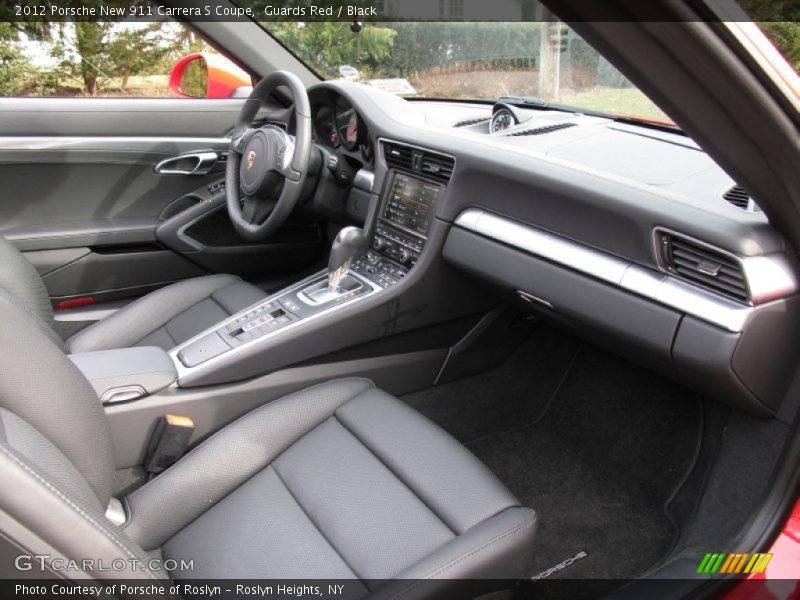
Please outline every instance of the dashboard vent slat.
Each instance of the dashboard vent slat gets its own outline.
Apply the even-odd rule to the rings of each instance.
[[[723,198],[732,205],[742,210],[750,212],[761,212],[759,207],[755,203],[752,197],[745,189],[737,185],[727,190],[723,195]]]
[[[457,122],[453,127],[456,128],[466,127],[475,125],[491,121],[490,117],[479,117],[477,118],[468,119]]]
[[[427,175],[445,183],[449,182],[454,168],[454,162],[451,158],[424,153],[421,162],[420,170]]]
[[[430,179],[446,184],[450,181],[456,163],[452,157],[431,151],[384,141],[383,146],[385,161],[390,168],[398,169],[422,175]]]
[[[734,257],[722,251],[698,242],[670,233],[661,231],[657,234],[659,238],[659,248],[663,265],[671,273],[685,280],[740,302],[749,302],[749,291],[740,262]]]
[[[411,170],[413,158],[411,148],[394,144],[384,144],[384,154],[387,166],[397,168]]]
[[[507,134],[507,136],[519,136],[540,135],[568,128],[573,127],[577,124],[569,122],[571,123],[560,123],[533,128],[517,131]]]

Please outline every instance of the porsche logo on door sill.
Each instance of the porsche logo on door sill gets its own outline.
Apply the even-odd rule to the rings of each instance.
[[[246,160],[247,170],[251,169],[254,163],[256,158],[256,154],[254,150],[250,150],[247,155]]]

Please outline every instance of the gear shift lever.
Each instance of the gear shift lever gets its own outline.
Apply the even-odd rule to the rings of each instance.
[[[352,261],[363,247],[366,237],[363,230],[354,226],[350,226],[342,229],[336,237],[332,245],[328,265],[328,290],[332,293],[337,293],[341,291],[341,285],[350,268]]]

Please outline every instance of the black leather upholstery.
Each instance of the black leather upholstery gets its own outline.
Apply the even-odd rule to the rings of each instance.
[[[257,302],[267,296],[263,291],[231,275],[215,275],[191,279],[173,284],[143,297],[110,316],[77,333],[66,341],[66,346],[59,342],[68,352],[73,353],[141,346],[156,346],[168,350],[228,317]],[[36,270],[17,248],[0,236],[0,292],[38,318],[37,328],[52,328],[53,313],[47,291]],[[59,338],[51,329],[50,336],[54,341]]]
[[[77,333],[67,340],[69,351],[73,353],[139,346],[155,346],[168,350],[267,296],[265,292],[232,275],[212,275],[179,282],[153,292],[135,301],[108,317]]]
[[[421,579],[437,572],[446,577],[459,572],[454,560],[473,551],[473,569],[489,577],[517,577],[527,562],[535,524],[535,512],[519,507],[518,501],[478,460],[446,433],[400,402],[361,379],[337,380],[305,390],[259,408],[220,432],[158,478],[126,498],[131,518],[125,532],[147,549],[162,547],[164,558],[194,559],[194,571],[179,575],[204,578],[237,577],[297,578],[302,577],[360,579],[365,585],[398,576],[408,569]],[[497,564],[493,548],[480,549],[490,538],[504,536],[502,544],[514,548]],[[258,563],[242,559],[246,552],[260,556]],[[469,532],[475,539],[466,543],[458,537]]]
[[[104,411],[91,385],[64,353],[35,323],[35,317],[0,294],[0,405],[24,420],[52,442],[81,473],[103,505],[108,502],[113,482],[113,466],[110,462],[112,449],[111,433]]]
[[[46,323],[53,322],[53,312],[46,289],[39,275],[33,266],[15,246],[0,236],[0,288],[19,300],[29,310],[36,315]]]
[[[194,561],[194,571],[168,573],[171,577],[348,578],[369,597],[418,597],[432,590],[418,582],[434,579],[438,597],[471,578],[515,578],[524,574],[531,552],[537,515],[522,506],[483,464],[450,436],[404,404],[362,379],[338,380],[308,388],[252,411],[208,439],[159,476],[124,499],[129,522],[120,529],[101,514],[109,496],[112,458],[107,422],[93,391],[64,354],[41,331],[30,327],[33,316],[0,297],[0,351],[15,357],[0,364],[0,487],[0,513],[15,518],[15,529],[0,532],[28,549],[75,560],[87,557],[108,561],[153,555]],[[158,580],[168,576],[161,570],[90,572],[99,579],[134,576]],[[12,349],[24,333],[28,333],[23,349]]]

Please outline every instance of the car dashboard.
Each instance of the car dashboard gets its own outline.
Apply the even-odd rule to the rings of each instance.
[[[679,132],[619,122],[609,118],[554,110],[471,103],[405,100],[367,85],[339,81],[320,84],[309,89],[316,142],[354,167],[368,188],[354,189],[351,198],[372,202],[368,212],[361,211],[372,247],[355,268],[381,286],[398,285],[393,296],[431,279],[413,273],[443,263],[523,310],[577,331],[580,335],[743,410],[763,416],[773,415],[791,378],[798,348],[792,333],[798,324],[796,259],[751,198],[693,141]]]

